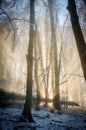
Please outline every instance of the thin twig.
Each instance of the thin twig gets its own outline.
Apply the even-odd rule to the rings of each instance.
[[[84,78],[84,76],[77,74],[71,73],[69,73],[67,74],[72,75]]]
[[[59,84],[59,86],[69,81],[67,80],[63,81],[63,82]]]
[[[46,73],[47,71],[48,70],[50,65],[48,65],[39,76],[39,77],[43,75],[44,75],[45,71]]]
[[[68,78],[70,78],[71,74],[73,76],[77,76],[83,78],[85,77],[83,76],[78,74],[72,73],[66,73],[66,75],[65,73],[62,79],[62,80],[68,75],[69,75]]]

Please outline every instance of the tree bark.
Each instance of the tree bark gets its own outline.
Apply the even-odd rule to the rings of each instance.
[[[68,0],[68,5],[67,9],[68,9],[70,14],[72,27],[74,34],[76,42],[76,43],[78,50],[80,58],[83,71],[85,79],[86,81],[86,44],[82,33],[80,25],[79,20],[77,13],[76,7],[75,0]]]
[[[26,97],[24,107],[24,109],[22,114],[26,117],[27,117],[30,122],[33,122],[32,113],[31,115],[32,101],[32,79],[33,65],[33,49],[34,35],[34,1],[36,0],[30,0],[30,24],[29,39],[28,51],[27,58],[27,80],[26,93]]]

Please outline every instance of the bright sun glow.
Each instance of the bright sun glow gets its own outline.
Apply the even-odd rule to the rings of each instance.
[[[47,104],[50,109],[54,109],[53,104],[53,102],[50,102]],[[52,100],[53,99],[53,95],[52,91],[49,91],[49,97],[48,98]]]
[[[51,102],[47,104],[50,109],[54,109],[53,103]]]
[[[46,103],[42,102],[40,103],[40,107],[44,105]]]
[[[49,97],[47,98],[52,99],[53,99],[53,93],[51,92],[49,92]]]

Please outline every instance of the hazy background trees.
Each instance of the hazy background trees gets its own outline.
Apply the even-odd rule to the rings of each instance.
[[[6,11],[7,15],[0,9],[0,19],[1,17],[0,26],[0,48],[2,48],[0,54],[0,87],[6,91],[7,91],[24,94],[25,96],[26,88],[29,88],[27,92],[28,97],[31,100],[27,100],[27,104],[31,103],[30,104],[30,110],[26,113],[30,112],[31,115],[32,89],[33,91],[33,96],[37,96],[37,100],[36,105],[39,109],[42,104],[38,101],[41,99],[46,99],[46,106],[52,107],[56,109],[60,109],[60,100],[73,101],[84,107],[86,103],[86,84],[85,79],[83,73],[86,67],[82,67],[81,62],[85,66],[86,58],[85,54],[80,52],[81,55],[83,55],[81,59],[78,52],[81,48],[77,49],[75,38],[72,30],[70,17],[69,13],[66,8],[69,5],[67,0],[63,2],[59,1],[60,0],[55,1],[35,0],[34,9],[34,13],[31,12],[30,5],[30,1],[26,0],[19,0],[15,3],[11,0],[9,1],[12,3],[7,4],[3,2],[1,7]],[[83,38],[85,41],[86,30],[85,13],[84,8],[86,8],[85,3],[82,1],[76,2],[77,12],[80,22],[80,26],[83,34]],[[27,52],[31,57],[31,61],[26,60],[26,56]],[[48,99],[52,99],[54,98],[54,107],[51,102],[49,105]],[[30,21],[31,14],[33,18],[33,14],[34,14],[34,22]],[[34,44],[29,44],[31,49],[31,50],[27,49],[28,47],[28,41]],[[15,45],[13,41],[15,36]],[[73,21],[76,17],[73,18],[73,14],[72,17]],[[82,34],[77,34],[77,37],[80,38],[78,35]],[[79,12],[81,8],[83,11]],[[84,63],[82,60],[84,56]],[[79,45],[81,45],[82,39]],[[29,63],[31,65],[27,67]],[[30,84],[28,86],[28,80]],[[57,96],[55,99],[55,93]],[[72,2],[70,5],[74,4]],[[10,19],[9,22],[8,15]],[[13,26],[15,28],[12,28],[12,24]],[[32,27],[32,32],[30,33]],[[11,51],[13,47],[13,52]],[[82,48],[85,50],[85,47]],[[58,107],[56,106],[58,103]],[[81,2],[82,4],[78,3]],[[76,12],[72,13],[75,14]]]

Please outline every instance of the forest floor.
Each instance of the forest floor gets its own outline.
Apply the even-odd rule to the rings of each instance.
[[[19,122],[19,119],[21,115],[23,108],[23,106],[9,106],[11,107],[4,108],[0,108],[0,130],[86,130],[86,111],[78,110],[68,109],[64,109],[60,111],[56,111],[53,113],[48,109],[43,107],[43,108],[40,109],[40,111],[36,111],[33,107],[32,109],[32,113],[34,121],[34,123],[24,122]]]

